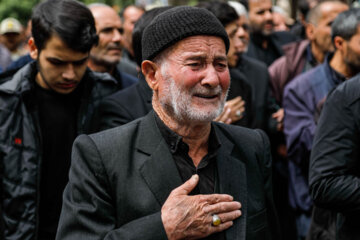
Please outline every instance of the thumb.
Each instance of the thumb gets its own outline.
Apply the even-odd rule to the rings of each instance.
[[[188,195],[195,187],[198,183],[199,179],[199,176],[196,174],[191,177],[191,178],[181,185],[175,189],[173,190],[173,194],[178,195]]]

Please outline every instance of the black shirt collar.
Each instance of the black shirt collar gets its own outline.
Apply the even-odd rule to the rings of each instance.
[[[188,145],[182,141],[182,136],[179,135],[173,131],[168,127],[165,124],[159,117],[155,111],[154,110],[154,115],[156,123],[162,135],[166,142],[169,147],[172,154],[176,153],[180,149],[180,144],[183,144]],[[208,153],[210,157],[216,154],[218,149],[220,148],[221,144],[214,130],[213,125],[211,125],[211,131],[209,136]]]

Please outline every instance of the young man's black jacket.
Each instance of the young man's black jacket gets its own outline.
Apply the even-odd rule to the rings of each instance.
[[[4,230],[0,235],[1,239],[36,239],[38,228],[38,210],[41,199],[39,199],[40,172],[42,161],[42,145],[37,108],[34,91],[35,79],[37,72],[36,62],[33,62],[20,69],[11,79],[0,85],[0,172],[1,179],[0,188],[2,191],[0,204],[1,208],[1,220],[4,224]],[[117,83],[109,74],[95,73],[87,69],[82,81],[84,88],[81,97],[77,120],[77,134],[89,133],[90,123],[94,109],[102,98],[113,93],[116,89]]]

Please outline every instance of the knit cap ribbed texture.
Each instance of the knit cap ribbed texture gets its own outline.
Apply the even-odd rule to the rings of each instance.
[[[184,38],[192,36],[201,35],[217,36],[223,39],[226,47],[226,51],[228,51],[229,45],[229,41],[228,36],[224,28],[218,19],[209,11],[205,9],[195,7],[181,6],[170,9],[155,17],[149,25],[145,29],[142,38],[142,56],[143,60],[151,60],[157,56],[161,51],[173,45]]]

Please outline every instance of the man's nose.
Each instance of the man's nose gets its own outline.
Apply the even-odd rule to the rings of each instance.
[[[206,69],[205,75],[201,82],[202,85],[205,85],[212,88],[217,87],[220,83],[219,77],[218,73],[213,65],[211,63]]]
[[[271,11],[269,10],[267,10],[264,14],[265,19],[268,21],[268,20],[272,20],[273,16]]]
[[[118,31],[120,30],[114,29],[113,34],[113,40],[112,38],[113,42],[120,42],[122,38],[122,34]]]
[[[73,64],[69,64],[71,63],[67,64],[66,68],[62,75],[64,79],[73,80],[75,77],[75,73]]]

